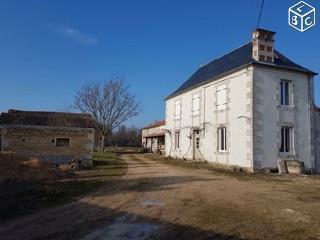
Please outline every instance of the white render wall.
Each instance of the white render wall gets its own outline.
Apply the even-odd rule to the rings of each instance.
[[[317,173],[320,173],[320,109],[316,109],[315,112],[314,130],[315,136],[315,151],[316,165],[316,169]]]
[[[238,166],[252,171],[265,168],[276,168],[278,159],[295,159],[304,162],[306,169],[315,168],[315,153],[317,152],[320,167],[320,123],[317,132],[318,139],[312,142],[313,134],[313,78],[303,73],[258,65],[254,65],[235,72],[227,76],[181,94],[166,101],[166,156],[181,158],[193,159],[192,129],[200,128],[200,144],[201,160],[205,160],[210,162]],[[292,126],[294,130],[294,154],[279,154],[280,138],[280,126]],[[280,107],[280,83],[282,79],[291,81],[291,96],[293,105],[289,107]],[[227,84],[227,110],[217,111],[217,88],[223,84]],[[227,129],[227,151],[222,153],[217,150],[217,129],[217,128],[224,125]],[[192,97],[200,92],[200,116],[192,117]],[[181,119],[176,121],[174,111],[176,101],[181,101]],[[174,149],[174,131],[180,131],[180,149]],[[318,145],[315,152],[314,145],[316,141]],[[318,121],[320,120],[320,116],[318,112]]]
[[[254,144],[254,168],[258,168],[277,167],[277,159],[291,159],[303,161],[307,169],[315,168],[313,152],[313,147],[311,141],[312,137],[311,133],[313,105],[313,77],[309,79],[308,75],[292,71],[275,69],[270,67],[254,66],[254,73],[254,136],[253,140]],[[293,154],[279,154],[280,142],[280,130],[281,126],[293,126],[294,150]],[[282,79],[291,81],[290,92],[290,100],[292,105],[284,107],[280,105],[280,82]]]
[[[200,144],[201,160],[222,164],[235,165],[252,170],[253,159],[252,144],[252,90],[253,68],[251,67],[244,68],[229,75],[215,81],[191,90],[166,101],[166,128],[168,132],[166,134],[166,156],[191,159],[193,158],[193,143],[191,138],[193,130],[199,128],[200,132]],[[217,100],[217,88],[225,83],[227,87],[227,109],[218,111],[216,106]],[[217,128],[224,125],[227,129],[227,152],[219,152],[217,144]],[[200,116],[192,117],[192,97],[200,92]],[[181,120],[174,120],[174,110],[176,101],[181,101]],[[174,143],[174,132],[180,130],[180,149],[176,151]]]

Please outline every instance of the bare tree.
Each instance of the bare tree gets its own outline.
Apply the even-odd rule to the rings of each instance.
[[[91,114],[95,127],[99,132],[101,136],[101,150],[104,151],[105,143],[105,139],[111,134],[113,129],[117,128],[120,124],[137,115],[141,112],[140,102],[137,101],[136,96],[129,91],[129,86],[125,84],[123,77],[117,76],[109,78],[110,79],[101,83],[93,82],[86,84],[78,91],[75,97],[74,105],[82,112]]]

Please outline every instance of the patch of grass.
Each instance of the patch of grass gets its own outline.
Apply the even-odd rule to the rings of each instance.
[[[48,192],[55,192],[55,200],[52,204],[59,203],[64,203],[75,200],[80,196],[82,196],[91,192],[106,184],[107,181],[114,177],[121,176],[126,173],[127,169],[127,164],[117,154],[109,152],[103,153],[94,153],[93,158],[94,158],[93,163],[94,167],[90,170],[78,172],[78,175],[73,179],[65,181],[55,182],[48,185],[49,189],[53,189]]]
[[[93,168],[91,169],[77,172],[75,176],[71,178],[54,181],[25,181],[9,180],[0,182],[1,188],[0,195],[0,221],[11,219],[28,213],[32,213],[40,209],[65,204],[76,200],[80,197],[90,193],[96,190],[106,184],[108,180],[125,174],[127,170],[127,166],[124,160],[114,153],[107,152],[103,154],[97,153],[94,154]]]

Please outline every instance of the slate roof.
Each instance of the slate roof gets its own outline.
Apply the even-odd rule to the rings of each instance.
[[[174,92],[165,99],[168,99],[174,97],[182,93],[204,84],[211,82],[227,74],[244,67],[249,65],[256,64],[285,69],[288,69],[303,72],[312,75],[318,74],[297,64],[293,62],[278,51],[274,50],[275,58],[274,63],[268,63],[255,61],[252,57],[252,42],[250,42],[234,50],[219,58],[214,60],[207,64],[201,67],[185,82]]]
[[[11,109],[9,109],[7,113],[0,113],[0,125],[19,125],[24,126],[28,125],[37,126],[65,127],[90,128],[94,128],[91,116],[88,114],[77,113],[57,112],[33,111],[26,111]]]

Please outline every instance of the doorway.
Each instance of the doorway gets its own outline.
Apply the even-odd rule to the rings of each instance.
[[[194,130],[193,133],[193,159],[195,160],[199,160],[201,155],[200,152],[199,148],[200,146],[200,134],[199,130]]]

